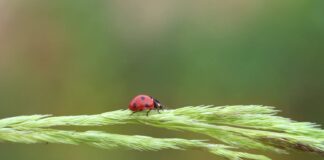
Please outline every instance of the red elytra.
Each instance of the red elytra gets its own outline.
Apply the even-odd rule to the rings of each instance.
[[[148,110],[147,112],[147,116],[149,112],[154,109],[157,109],[158,113],[160,109],[163,109],[163,107],[158,100],[157,100],[150,96],[146,95],[138,95],[132,99],[130,103],[128,108],[133,112],[132,114],[137,112],[139,111]]]

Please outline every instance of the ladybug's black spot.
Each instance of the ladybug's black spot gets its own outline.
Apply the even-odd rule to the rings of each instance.
[[[137,108],[137,104],[135,103],[133,103],[133,107],[136,108]]]
[[[145,107],[148,108],[149,106],[148,102],[147,104],[146,102]]]
[[[145,97],[143,96],[142,95],[141,100],[145,100]]]

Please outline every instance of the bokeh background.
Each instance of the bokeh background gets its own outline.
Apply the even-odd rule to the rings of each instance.
[[[0,118],[19,115],[38,114],[70,115],[81,114],[94,114],[128,107],[128,103],[133,96],[140,93],[150,94],[157,98],[170,108],[175,108],[188,105],[213,104],[217,105],[258,104],[275,106],[282,111],[281,115],[301,121],[311,121],[324,125],[324,0],[299,0],[271,1],[249,0],[242,1],[230,0],[223,1],[205,0],[196,1],[192,0],[181,1],[167,0],[150,1],[146,0],[131,1],[105,0],[57,0],[53,1],[35,0],[0,0]],[[156,152],[141,152],[125,150],[104,150],[83,146],[75,146],[48,144],[31,145],[0,143],[0,159],[49,160],[68,160],[72,159],[85,160],[105,160],[148,159],[163,160],[168,159],[207,160],[218,159],[218,157],[202,151],[181,151],[167,150]],[[158,137],[176,137],[202,139],[207,137],[191,133],[171,131],[144,126],[107,126],[99,129],[114,133],[147,135]],[[323,158],[312,154],[294,153],[287,155],[279,155],[268,153],[262,153],[279,160],[318,160]],[[100,128],[82,128],[83,130]]]

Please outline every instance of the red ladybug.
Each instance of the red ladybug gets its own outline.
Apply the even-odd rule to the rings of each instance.
[[[163,107],[158,100],[157,100],[150,96],[144,95],[139,95],[135,97],[131,100],[131,101],[128,108],[132,111],[133,111],[132,115],[133,114],[139,111],[148,110],[146,115],[148,116],[149,112],[154,109],[157,109],[158,113],[160,113],[159,110],[163,109]]]

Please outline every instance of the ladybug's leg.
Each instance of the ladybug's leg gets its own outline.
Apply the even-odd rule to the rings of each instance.
[[[146,114],[146,116],[148,116],[151,110],[152,109],[149,109]]]

